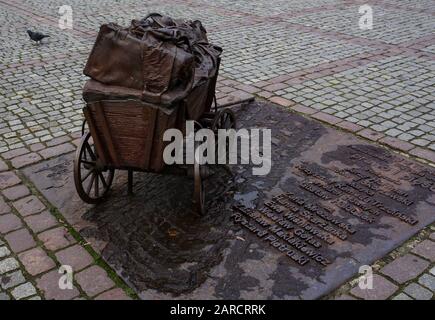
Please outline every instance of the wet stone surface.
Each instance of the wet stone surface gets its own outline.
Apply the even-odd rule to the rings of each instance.
[[[357,273],[360,266],[369,264],[387,253],[435,219],[435,174],[433,169],[401,157],[349,135],[269,104],[254,103],[237,111],[239,128],[265,127],[272,129],[272,170],[267,176],[254,176],[249,165],[232,166],[233,176],[223,168],[215,168],[206,183],[208,215],[199,219],[191,209],[192,180],[186,177],[135,173],[134,196],[126,196],[126,174],[117,172],[113,190],[106,201],[94,207],[83,204],[75,193],[72,176],[72,153],[28,168],[24,172],[41,191],[103,256],[114,269],[146,299],[177,297],[182,298],[201,298],[256,299],[260,298],[309,299],[317,298],[329,292]]]

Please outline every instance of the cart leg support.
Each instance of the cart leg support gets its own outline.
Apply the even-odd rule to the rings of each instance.
[[[131,195],[133,194],[133,170],[128,170],[128,194]]]

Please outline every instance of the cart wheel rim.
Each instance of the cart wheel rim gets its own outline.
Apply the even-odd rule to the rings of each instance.
[[[74,163],[74,179],[77,192],[81,199],[87,203],[94,204],[99,202],[108,192],[113,181],[114,174],[114,170],[102,168],[100,164],[98,155],[91,141],[91,135],[89,132],[83,135],[75,156]]]

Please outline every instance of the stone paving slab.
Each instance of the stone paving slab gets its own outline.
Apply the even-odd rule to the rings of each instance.
[[[357,271],[360,265],[369,264],[388,253],[425,226],[435,221],[433,214],[433,195],[426,189],[405,182],[400,172],[409,171],[420,177],[419,172],[426,172],[426,178],[431,179],[431,169],[371,145],[348,134],[342,133],[269,104],[250,104],[238,113],[240,126],[246,128],[259,124],[273,128],[274,154],[272,172],[266,177],[251,176],[249,169],[240,167],[235,178],[237,184],[229,183],[228,188],[235,188],[234,199],[221,199],[226,196],[221,182],[210,182],[211,208],[206,219],[196,219],[190,208],[191,183],[183,177],[136,174],[135,195],[128,197],[125,192],[125,175],[117,173],[118,179],[109,198],[103,203],[94,207],[83,207],[74,190],[72,178],[72,154],[64,156],[26,168],[24,172],[50,202],[56,205],[69,222],[98,250],[106,261],[144,298],[169,298],[173,297],[192,298],[293,298],[314,299],[329,293]],[[292,175],[298,163],[303,163],[322,175],[333,175],[322,171],[340,166],[340,162],[349,167],[366,163],[372,171],[381,166],[383,173],[397,172],[393,175],[383,176],[379,182],[387,189],[387,178],[395,183],[396,192],[409,200],[409,207],[381,198],[391,207],[418,221],[407,223],[377,211],[375,221],[365,225],[363,216],[349,216],[344,220],[359,230],[346,241],[335,240],[336,244],[321,246],[320,253],[330,261],[324,268],[312,261],[307,268],[298,265],[248,232],[237,227],[229,220],[232,213],[231,204],[239,202],[248,207],[260,206],[281,192],[301,193],[299,184],[304,182],[303,174]],[[378,293],[352,293],[361,298],[388,298],[399,288],[386,279]],[[316,203],[317,197],[303,191],[303,199]],[[365,151],[360,154],[347,153],[346,148]],[[182,279],[193,278],[198,280],[185,283]],[[423,261],[422,272],[430,264]],[[180,234],[172,239],[168,234]],[[185,236],[192,245],[187,247]],[[347,216],[340,210],[340,218]],[[327,200],[323,205],[332,205]]]

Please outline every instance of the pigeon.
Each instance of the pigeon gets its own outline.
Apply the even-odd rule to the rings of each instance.
[[[39,32],[34,32],[30,30],[27,30],[27,32],[30,38],[37,43],[41,43],[41,40],[47,37],[51,37],[49,35],[45,35]]]

